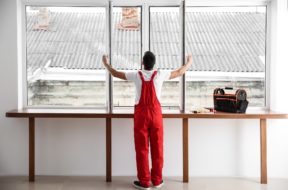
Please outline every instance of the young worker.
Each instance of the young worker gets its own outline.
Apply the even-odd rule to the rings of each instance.
[[[160,188],[164,184],[162,179],[163,157],[163,123],[161,106],[160,101],[162,84],[166,80],[182,76],[191,65],[192,63],[192,55],[187,56],[187,63],[181,67],[173,71],[159,70],[153,70],[156,60],[155,56],[152,52],[148,51],[144,54],[142,63],[144,66],[144,70],[134,71],[124,73],[113,69],[109,63],[108,57],[104,55],[102,59],[105,67],[114,77],[125,80],[133,81],[136,87],[136,96],[134,112],[134,137],[136,154],[137,170],[137,176],[139,181],[134,181],[133,186],[138,189],[145,190],[151,189],[150,180],[152,181],[152,188]],[[152,162],[151,177],[150,173],[148,156],[149,148],[149,142],[150,144]]]

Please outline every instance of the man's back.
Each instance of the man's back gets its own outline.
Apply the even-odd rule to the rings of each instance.
[[[157,73],[153,81],[157,97],[160,103],[162,85],[165,80],[168,80],[171,74],[171,71],[163,70],[157,70]],[[136,106],[139,102],[141,95],[142,81],[139,74],[139,71],[132,71],[130,72],[125,73],[127,80],[130,81],[134,82],[136,90],[135,103]],[[151,71],[145,70],[141,70],[142,73],[145,81],[150,81],[151,77],[155,70],[149,70]]]

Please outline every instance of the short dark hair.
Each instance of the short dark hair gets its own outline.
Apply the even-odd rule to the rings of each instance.
[[[150,51],[146,51],[143,57],[143,62],[145,71],[146,70],[152,70],[155,64],[156,60],[155,55]]]

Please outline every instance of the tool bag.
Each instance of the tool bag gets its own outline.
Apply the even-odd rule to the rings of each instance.
[[[234,113],[245,113],[248,106],[247,95],[246,91],[242,89],[238,89],[234,94],[229,94],[225,93],[224,89],[220,88],[216,88],[214,91],[213,97],[214,99],[214,109],[217,111],[229,112]],[[233,90],[233,88],[225,88],[225,90]]]

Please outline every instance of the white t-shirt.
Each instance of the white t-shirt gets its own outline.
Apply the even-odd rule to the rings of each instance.
[[[155,77],[154,78],[154,85],[156,93],[156,95],[160,103],[161,92],[161,89],[164,81],[169,79],[171,74],[171,71],[163,70],[157,70],[157,73]],[[142,82],[139,74],[138,72],[140,71],[133,71],[129,72],[126,72],[125,74],[128,81],[133,81],[135,85],[136,89],[135,105],[137,105],[139,102],[141,96],[142,84]],[[141,70],[142,73],[145,81],[149,81],[151,78],[155,70],[147,71],[149,70]]]

